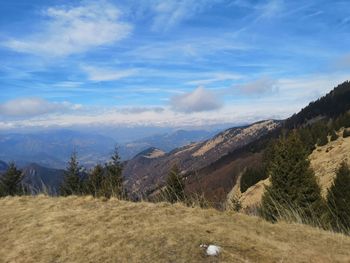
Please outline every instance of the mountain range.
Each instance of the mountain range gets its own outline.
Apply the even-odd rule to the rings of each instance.
[[[183,146],[195,141],[200,141],[208,138],[214,134],[214,131],[200,130],[179,130],[172,132],[150,136],[132,141],[120,144],[113,138],[100,134],[69,130],[53,130],[49,131],[30,133],[20,133],[0,134],[0,160],[8,162],[15,161],[18,165],[22,167],[32,163],[36,163],[42,166],[58,169],[64,169],[73,151],[77,152],[79,160],[84,166],[89,168],[97,163],[103,163],[107,161],[112,153],[115,146],[117,146],[122,159],[127,160],[142,151],[150,147],[157,147],[165,151],[169,151],[175,148]]]
[[[124,162],[124,169],[123,174],[128,192],[135,197],[141,197],[155,194],[163,187],[169,171],[174,164],[178,166],[185,181],[187,192],[202,194],[209,201],[219,204],[226,200],[228,193],[232,190],[243,171],[248,167],[252,168],[261,166],[263,153],[270,140],[281,135],[286,131],[324,120],[329,120],[348,113],[350,109],[350,82],[344,82],[329,93],[316,101],[311,103],[298,113],[285,120],[266,120],[243,126],[230,128],[218,133],[213,136],[214,131],[181,131],[148,137],[124,144],[119,149],[123,156],[135,156]],[[49,133],[26,135],[20,134],[0,136],[0,159],[6,161],[16,158],[22,162],[32,161],[22,166],[27,177],[26,182],[37,188],[41,185],[47,185],[56,190],[64,171],[58,169],[42,167],[56,162],[56,168],[64,168],[64,160],[67,160],[74,149],[78,151],[82,163],[91,165],[97,162],[105,162],[108,158],[108,154],[112,151],[115,141],[109,137],[69,131],[61,131]],[[0,161],[0,172],[6,170],[7,164]],[[37,160],[37,164],[33,164],[33,159]]]

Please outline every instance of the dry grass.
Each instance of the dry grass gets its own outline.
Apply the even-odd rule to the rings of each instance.
[[[350,164],[350,137],[344,138],[340,137],[335,141],[330,142],[326,145],[321,147],[317,147],[310,156],[311,166],[314,171],[322,190],[322,195],[325,197],[327,193],[327,189],[331,186],[336,175],[336,172],[340,166],[340,164],[344,161]],[[341,135],[343,130],[338,134]]]
[[[7,262],[350,262],[350,237],[321,231],[310,227],[283,223],[272,225],[257,218],[231,212],[221,212],[211,209],[188,208],[181,205],[142,203],[134,203],[115,200],[100,200],[84,197],[53,198],[41,196],[37,197],[20,197],[0,199],[0,262]],[[214,243],[224,248],[222,254],[218,258],[206,257],[198,246],[203,243]]]

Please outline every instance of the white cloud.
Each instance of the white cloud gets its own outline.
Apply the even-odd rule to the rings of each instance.
[[[13,39],[2,44],[16,51],[21,52],[39,55],[54,56],[65,56],[77,53],[85,52],[91,48],[114,43],[124,38],[129,35],[132,29],[131,25],[119,21],[120,14],[118,9],[114,6],[105,2],[97,2],[97,3],[68,8],[64,7],[58,7],[50,8],[44,11],[43,15],[48,18],[47,22],[43,24],[43,28],[42,32],[28,37],[24,39]]]
[[[200,86],[191,92],[180,95],[173,96],[171,99],[171,105],[174,110],[182,112],[199,112],[216,110],[222,107],[222,103],[216,95],[212,91],[208,90],[201,86]]]
[[[12,106],[6,109],[11,112],[13,117],[1,118],[4,113],[4,103],[0,107],[0,130],[6,130],[35,127],[71,127],[76,125],[89,127],[93,126],[100,127],[101,125],[130,126],[188,127],[197,127],[226,123],[243,124],[271,118],[278,119],[287,118],[309,104],[310,101],[314,100],[330,91],[331,89],[349,78],[349,74],[338,74],[307,75],[296,78],[285,78],[276,80],[280,92],[261,97],[247,96],[241,100],[233,100],[214,111],[199,111],[198,108],[203,110],[202,103],[209,100],[203,105],[210,105],[214,94],[203,88],[199,88],[190,93],[184,94],[170,102],[181,102],[176,106],[182,106],[181,112],[172,105],[163,107],[159,106],[119,107],[102,106],[84,107],[67,103],[62,103],[58,106],[44,106],[51,102],[42,103],[47,111],[37,109],[36,113],[49,113],[44,115],[19,118],[13,112],[17,105],[21,105],[20,100],[11,102]],[[43,108],[41,107],[22,107],[22,113],[33,108]],[[220,107],[220,103],[213,104]]]
[[[264,77],[263,77],[252,82],[241,85],[238,87],[240,91],[246,94],[251,95],[260,95],[268,93],[273,93],[278,92],[278,87],[276,82],[277,81],[270,78]]]
[[[78,105],[72,104],[68,102],[60,102],[62,103],[54,102],[50,102],[46,100],[39,98],[19,98],[17,99],[11,100],[4,103],[0,104],[0,115],[14,117],[27,117],[40,115],[50,113],[69,110],[77,110],[82,106]]]
[[[89,80],[98,82],[103,81],[110,81],[117,80],[131,76],[136,74],[137,70],[135,69],[121,70],[105,69],[97,68],[90,66],[83,66],[82,69],[87,73]]]

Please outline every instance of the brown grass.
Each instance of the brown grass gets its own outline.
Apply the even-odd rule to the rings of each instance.
[[[173,205],[162,203],[133,203],[124,201],[95,199],[88,197],[78,197],[56,198],[40,196],[36,197],[20,197],[0,199],[0,262],[350,262],[350,237],[331,233],[305,226],[282,223],[272,225],[261,219],[231,212],[221,212],[211,209],[189,208],[179,204]],[[207,257],[199,246],[203,243],[220,245],[224,250],[219,257]]]
[[[344,161],[350,164],[350,137],[342,138],[341,135],[344,129],[340,129],[342,130],[337,134],[341,136],[335,141],[329,142],[326,146],[317,147],[310,156],[311,166],[314,171],[322,190],[322,195],[326,198],[328,188],[331,186],[336,175],[336,172],[339,168],[341,163]]]

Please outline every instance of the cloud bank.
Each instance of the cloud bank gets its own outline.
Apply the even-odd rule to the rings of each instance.
[[[56,102],[50,102],[46,100],[39,98],[20,98],[11,100],[4,103],[0,104],[0,115],[11,117],[29,117],[41,115],[56,112],[61,112],[69,110],[75,110],[80,108],[82,106],[72,104],[68,102],[64,102],[60,103]]]

